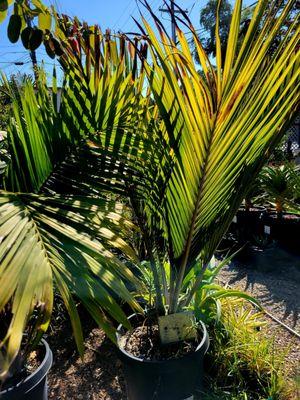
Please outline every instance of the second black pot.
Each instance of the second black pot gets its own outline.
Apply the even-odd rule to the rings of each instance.
[[[47,400],[48,398],[47,378],[47,374],[52,364],[53,356],[48,344],[45,340],[41,340],[45,350],[45,355],[43,360],[40,366],[29,376],[18,384],[14,386],[8,388],[0,393],[0,400]]]
[[[270,228],[270,234],[271,238],[276,240],[280,243],[299,251],[300,241],[300,216],[296,214],[288,213],[284,213],[281,215],[272,212],[264,216],[264,224]]]
[[[119,347],[119,352],[120,358],[123,364],[127,390],[128,400],[183,400],[193,395],[197,389],[201,389],[203,374],[203,358],[209,347],[209,340],[207,331],[205,325],[201,322],[201,327],[203,334],[203,338],[196,351],[180,358],[162,361],[150,361],[135,357],[131,355]],[[117,338],[119,343],[121,335],[125,333],[124,328],[119,325]]]
[[[252,208],[248,210],[242,207],[238,210],[236,218],[237,218],[237,224],[242,240],[247,241],[251,240],[257,236],[260,236],[264,234],[263,220],[266,210],[264,207],[256,207],[252,207]]]

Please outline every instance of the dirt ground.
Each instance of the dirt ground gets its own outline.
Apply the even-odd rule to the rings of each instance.
[[[116,347],[108,340],[100,329],[93,329],[88,336],[85,343],[86,349],[83,360],[80,359],[77,352],[71,344],[68,337],[63,340],[58,347],[54,345],[54,338],[49,339],[54,357],[54,363],[48,377],[49,393],[49,399],[62,400],[126,400],[124,381],[120,361],[118,360]],[[64,342],[65,344],[67,350],[64,350]]]
[[[108,340],[100,329],[87,327],[85,346],[86,350],[83,361],[77,354],[70,332],[70,328],[66,322],[66,327],[57,335],[55,331],[47,337],[54,354],[54,363],[49,375],[49,400],[126,400],[125,387],[121,364],[118,359],[116,347]],[[271,249],[261,253],[254,253],[246,263],[242,261],[236,261],[224,268],[219,277],[220,283],[244,290],[256,297],[269,312],[292,328],[300,333],[300,258],[284,251],[283,249]],[[266,317],[269,323],[268,328],[268,333],[272,338],[275,334],[275,342],[279,349],[285,349],[287,353],[286,360],[286,366],[289,376],[295,376],[300,365],[300,339],[290,333],[271,319]]]

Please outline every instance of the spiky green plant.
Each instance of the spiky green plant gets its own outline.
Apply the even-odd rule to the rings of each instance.
[[[260,174],[260,178],[261,186],[266,193],[266,197],[268,201],[275,205],[276,211],[280,216],[286,207],[299,208],[295,201],[300,195],[300,184],[299,167],[288,163],[278,166],[268,166],[263,169]]]

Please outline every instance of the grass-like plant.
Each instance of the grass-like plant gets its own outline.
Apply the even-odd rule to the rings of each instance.
[[[284,367],[284,361],[287,354],[287,350],[278,351],[274,342],[274,338],[266,336],[265,330],[267,323],[261,312],[255,311],[253,307],[241,299],[232,300],[222,299],[223,312],[220,321],[216,324],[211,325],[212,344],[208,355],[207,366],[208,376],[215,378],[211,380],[219,393],[220,398],[241,399],[260,399],[265,398],[284,399],[287,394],[292,394],[293,388],[292,382],[286,381]]]

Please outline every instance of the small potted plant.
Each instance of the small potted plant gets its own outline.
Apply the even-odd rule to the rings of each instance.
[[[297,203],[297,198],[299,198],[300,188],[300,182],[299,167],[290,163],[288,163],[278,166],[268,166],[263,169],[261,173],[261,177],[262,187],[266,194],[265,198],[274,209],[274,210],[265,215],[264,224],[270,227],[270,233],[273,238],[287,244],[291,245],[295,244],[295,248],[297,247],[297,243],[300,233],[300,223],[299,206]]]

